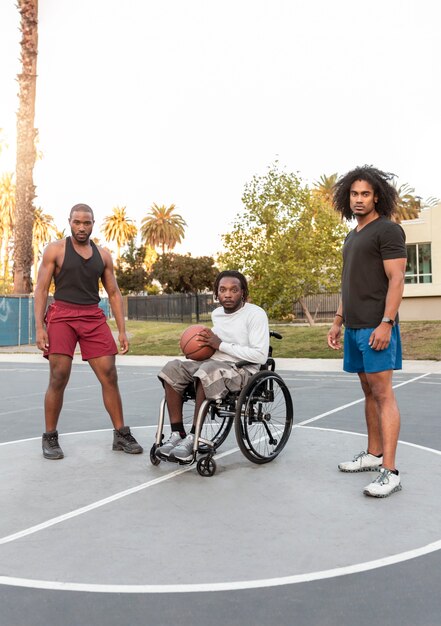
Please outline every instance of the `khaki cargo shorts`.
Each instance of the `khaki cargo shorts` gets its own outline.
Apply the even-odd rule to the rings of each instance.
[[[240,391],[253,374],[259,370],[259,364],[248,365],[239,369],[234,362],[229,362],[210,359],[203,361],[181,360],[176,359],[168,362],[163,368],[158,375],[161,382],[166,382],[181,395],[188,386],[195,378],[200,380],[203,387],[206,398],[210,400],[222,399],[231,392],[235,393]]]

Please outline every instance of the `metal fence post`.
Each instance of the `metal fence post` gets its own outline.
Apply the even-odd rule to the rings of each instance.
[[[20,346],[21,344],[21,316],[21,296],[19,296],[18,301],[19,299],[18,323],[18,338],[17,345]]]

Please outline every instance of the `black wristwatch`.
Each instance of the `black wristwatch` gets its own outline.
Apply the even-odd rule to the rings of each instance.
[[[391,325],[393,327],[395,324],[395,320],[392,319],[386,316],[382,318],[381,322],[387,323]]]

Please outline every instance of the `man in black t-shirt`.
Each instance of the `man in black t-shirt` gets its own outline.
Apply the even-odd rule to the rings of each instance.
[[[384,497],[402,489],[401,479],[395,464],[395,457],[400,425],[400,415],[392,385],[393,370],[402,368],[401,343],[398,322],[398,310],[403,294],[406,259],[405,235],[401,226],[391,220],[396,210],[397,191],[390,181],[394,176],[364,165],[353,170],[336,182],[334,193],[334,206],[345,219],[357,219],[357,227],[347,235],[343,249],[342,299],[328,334],[328,345],[333,349],[341,349],[341,326],[345,324],[344,347],[344,370],[358,374],[365,397],[365,413],[368,437],[367,449],[356,455],[352,461],[340,463],[338,467],[342,472],[380,471],[378,475],[364,490],[365,496]]]

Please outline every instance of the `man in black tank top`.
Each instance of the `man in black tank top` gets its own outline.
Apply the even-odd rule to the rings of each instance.
[[[396,451],[400,426],[400,415],[392,385],[393,370],[402,368],[401,343],[398,322],[398,311],[403,292],[406,261],[405,235],[401,226],[391,220],[396,210],[397,192],[391,181],[394,176],[365,165],[355,169],[338,180],[334,189],[334,207],[348,220],[356,219],[358,225],[347,235],[343,248],[342,299],[328,334],[328,344],[333,350],[341,347],[341,326],[345,324],[344,345],[344,370],[358,374],[365,397],[365,414],[368,436],[367,449],[359,453],[350,461],[339,463],[338,468],[343,472],[378,471],[378,475],[364,490],[364,495],[382,498],[402,489],[401,478],[395,464]]]
[[[63,458],[64,454],[59,444],[57,426],[63,403],[64,391],[69,380],[75,347],[79,343],[83,360],[87,360],[101,384],[104,404],[114,426],[113,450],[120,450],[130,454],[137,454],[143,451],[124,422],[122,404],[118,383],[115,359],[118,349],[99,303],[99,283],[100,279],[106,290],[117,326],[121,354],[127,353],[129,345],[126,333],[122,297],[115,278],[111,256],[107,250],[98,247],[90,239],[94,222],[93,210],[87,205],[81,204],[71,208],[69,220],[71,236],[48,245],[43,254],[34,295],[37,346],[50,363],[50,379],[45,398],[45,414],[46,430],[42,439],[43,457],[53,460]],[[54,303],[46,309],[49,287],[53,277],[55,284]]]

